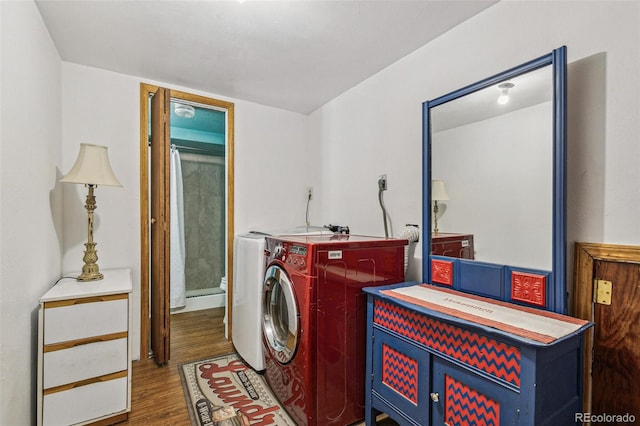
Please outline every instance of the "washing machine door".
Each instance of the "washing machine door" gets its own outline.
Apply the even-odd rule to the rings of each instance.
[[[279,265],[272,265],[266,270],[263,288],[263,331],[267,344],[267,348],[280,363],[285,364],[289,362],[295,354],[298,342],[299,316],[292,283],[286,272]]]

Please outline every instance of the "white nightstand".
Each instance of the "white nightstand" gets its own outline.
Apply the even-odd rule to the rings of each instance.
[[[38,410],[37,415],[38,425],[60,425],[83,424],[99,421],[103,424],[125,420],[130,410],[131,378],[130,334],[131,314],[130,294],[132,290],[131,269],[113,269],[101,271],[104,275],[104,280],[89,282],[79,282],[72,278],[62,279],[40,299],[38,346]]]

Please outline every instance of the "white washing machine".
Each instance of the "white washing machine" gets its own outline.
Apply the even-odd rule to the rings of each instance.
[[[266,236],[277,235],[321,235],[334,234],[329,229],[322,227],[308,227],[304,226],[279,232],[252,232],[236,235],[234,239],[233,290],[232,310],[233,308],[232,341],[237,353],[256,371],[261,371],[265,369],[265,361],[262,340],[262,291],[265,268],[265,258],[264,253]]]

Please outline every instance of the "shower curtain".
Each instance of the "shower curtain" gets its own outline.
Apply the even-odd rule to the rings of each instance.
[[[183,184],[180,157],[177,147],[171,145],[170,168],[170,238],[171,242],[170,247],[170,308],[179,308],[186,306],[185,285],[185,249],[183,195]]]

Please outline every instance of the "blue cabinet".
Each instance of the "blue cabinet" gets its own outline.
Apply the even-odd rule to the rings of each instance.
[[[403,283],[391,286],[368,288],[367,344],[366,425],[375,425],[376,415],[383,412],[402,425],[575,425],[575,413],[581,413],[583,365],[583,333],[592,323],[550,312],[537,310],[429,285],[413,283]]]

